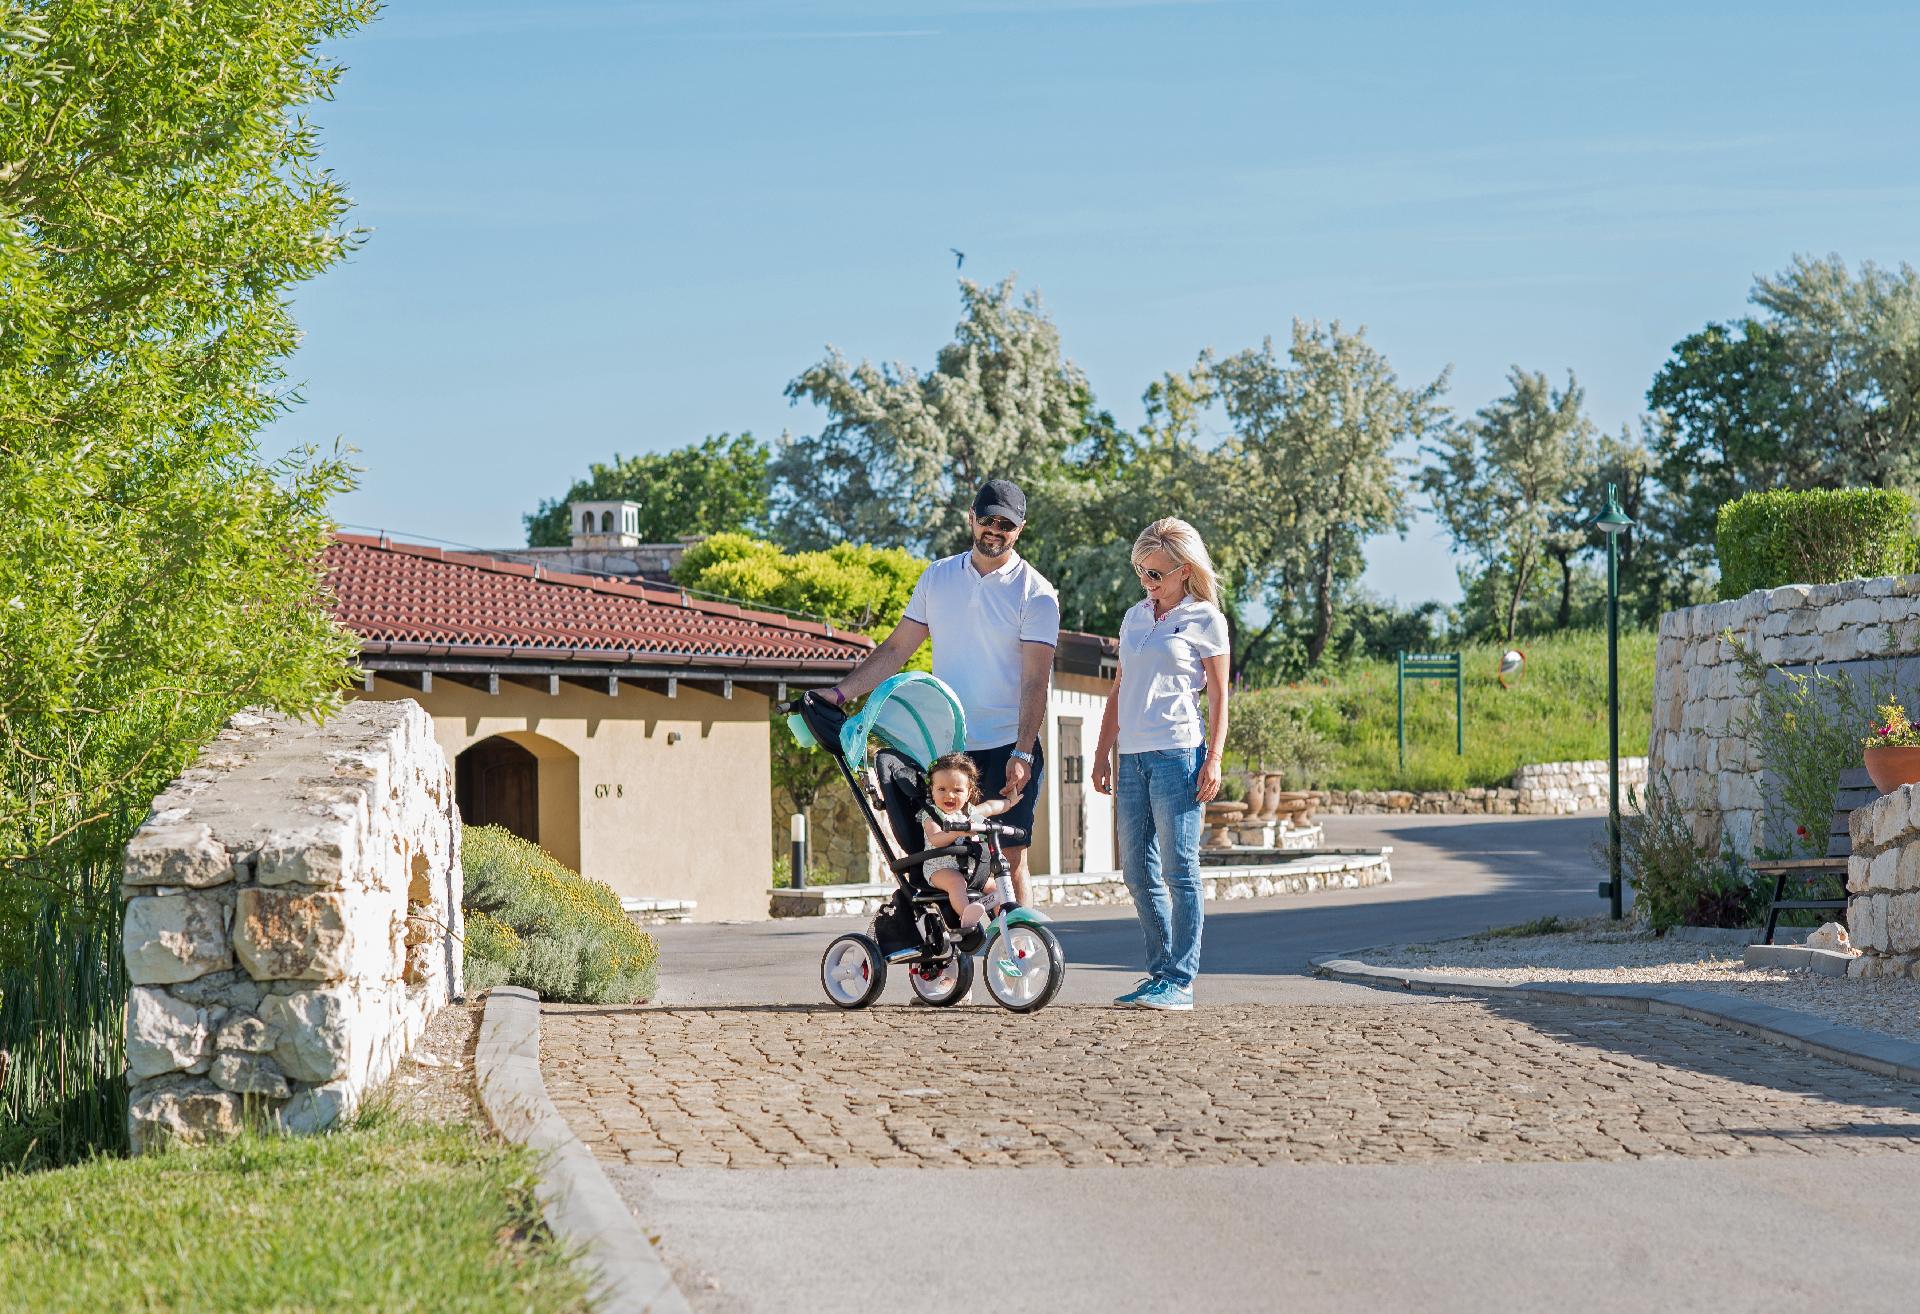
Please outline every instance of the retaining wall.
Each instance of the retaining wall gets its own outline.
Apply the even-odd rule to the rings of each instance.
[[[1245,866],[1225,863],[1201,866],[1200,881],[1203,898],[1232,900],[1381,885],[1392,881],[1388,848],[1376,851],[1323,854],[1272,861],[1278,851],[1269,851],[1260,862],[1250,859]],[[798,890],[770,889],[770,915],[776,918],[873,914],[893,894],[896,885],[889,883],[827,885]],[[1119,872],[1029,875],[1029,899],[1034,906],[1132,903],[1130,892]]]
[[[1849,819],[1851,847],[1847,875],[1849,940],[1863,953],[1848,965],[1850,976],[1920,975],[1920,788],[1908,784],[1852,812]]]
[[[1817,668],[1828,673],[1848,672],[1857,680],[1886,676],[1911,700],[1920,678],[1920,574],[1756,591],[1736,600],[1676,610],[1662,617],[1657,648],[1649,769],[1672,787],[1677,800],[1696,814],[1703,839],[1717,813],[1727,838],[1744,857],[1774,839],[1765,832],[1769,810],[1777,813],[1778,787],[1761,775],[1757,758],[1739,728],[1747,701],[1733,647],[1721,637],[1730,630],[1765,663],[1782,668],[1767,677],[1775,681]]]
[[[438,1009],[460,988],[460,827],[451,774],[425,712],[413,701],[355,701],[320,727],[268,713],[239,713],[159,798],[126,850],[124,956],[131,984],[126,1026],[131,1132],[136,1151],[169,1139],[199,1140],[231,1134],[251,1111],[292,1131],[316,1131],[353,1109],[368,1088],[384,1078]]]
[[[1536,764],[1518,768],[1509,786],[1449,791],[1317,791],[1321,811],[1333,814],[1379,814],[1383,813],[1559,815],[1608,807],[1608,762],[1601,760]],[[1644,788],[1649,760],[1643,756],[1620,758],[1620,782],[1624,802],[1627,787]]]

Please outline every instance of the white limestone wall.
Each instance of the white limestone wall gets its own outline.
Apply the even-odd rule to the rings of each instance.
[[[126,1026],[132,1143],[137,1151],[170,1139],[197,1140],[230,1134],[251,1114],[295,1131],[317,1130],[353,1109],[367,1089],[384,1078],[438,1009],[460,989],[460,827],[451,772],[418,703],[355,701],[318,727],[270,713],[240,712],[161,796],[125,851],[123,952],[131,986]]]
[[[1920,975],[1920,786],[1906,785],[1851,813],[1847,919],[1850,941],[1864,952],[1849,965],[1850,976],[1889,976]]]
[[[1721,637],[1731,630],[1765,662],[1791,672],[1846,670],[1860,680],[1878,672],[1892,674],[1903,696],[1913,699],[1920,663],[1920,574],[1756,591],[1736,600],[1671,611],[1662,617],[1658,637],[1649,772],[1666,780],[1679,800],[1694,811],[1703,836],[1717,812],[1727,838],[1747,857],[1765,840],[1764,817],[1775,792],[1738,727],[1746,703],[1732,646]]]

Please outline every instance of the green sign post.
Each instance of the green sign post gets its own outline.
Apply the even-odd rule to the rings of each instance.
[[[1448,654],[1408,653],[1403,650],[1397,653],[1397,726],[1400,768],[1404,771],[1406,738],[1405,719],[1405,685],[1408,680],[1439,680],[1450,679],[1455,683],[1456,701],[1456,754],[1464,755],[1464,709],[1461,653]]]

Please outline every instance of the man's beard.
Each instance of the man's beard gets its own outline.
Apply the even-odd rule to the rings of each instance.
[[[999,559],[1011,551],[1012,544],[1005,537],[1000,537],[998,548],[987,546],[985,534],[975,534],[973,542],[974,550],[980,555],[991,560]]]

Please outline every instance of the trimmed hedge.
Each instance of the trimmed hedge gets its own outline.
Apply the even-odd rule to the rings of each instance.
[[[466,827],[462,839],[466,928],[464,959],[467,988],[472,992],[502,984],[527,987],[552,1000],[594,1003],[634,1003],[651,997],[656,987],[658,952],[652,938],[631,924],[610,887],[575,873],[535,845],[498,826]]]
[[[1915,505],[1909,494],[1891,489],[1795,490],[1752,492],[1719,508],[1715,541],[1720,570],[1719,598],[1728,601],[1755,590],[1794,584],[1819,584],[1913,572],[1916,566]]]

